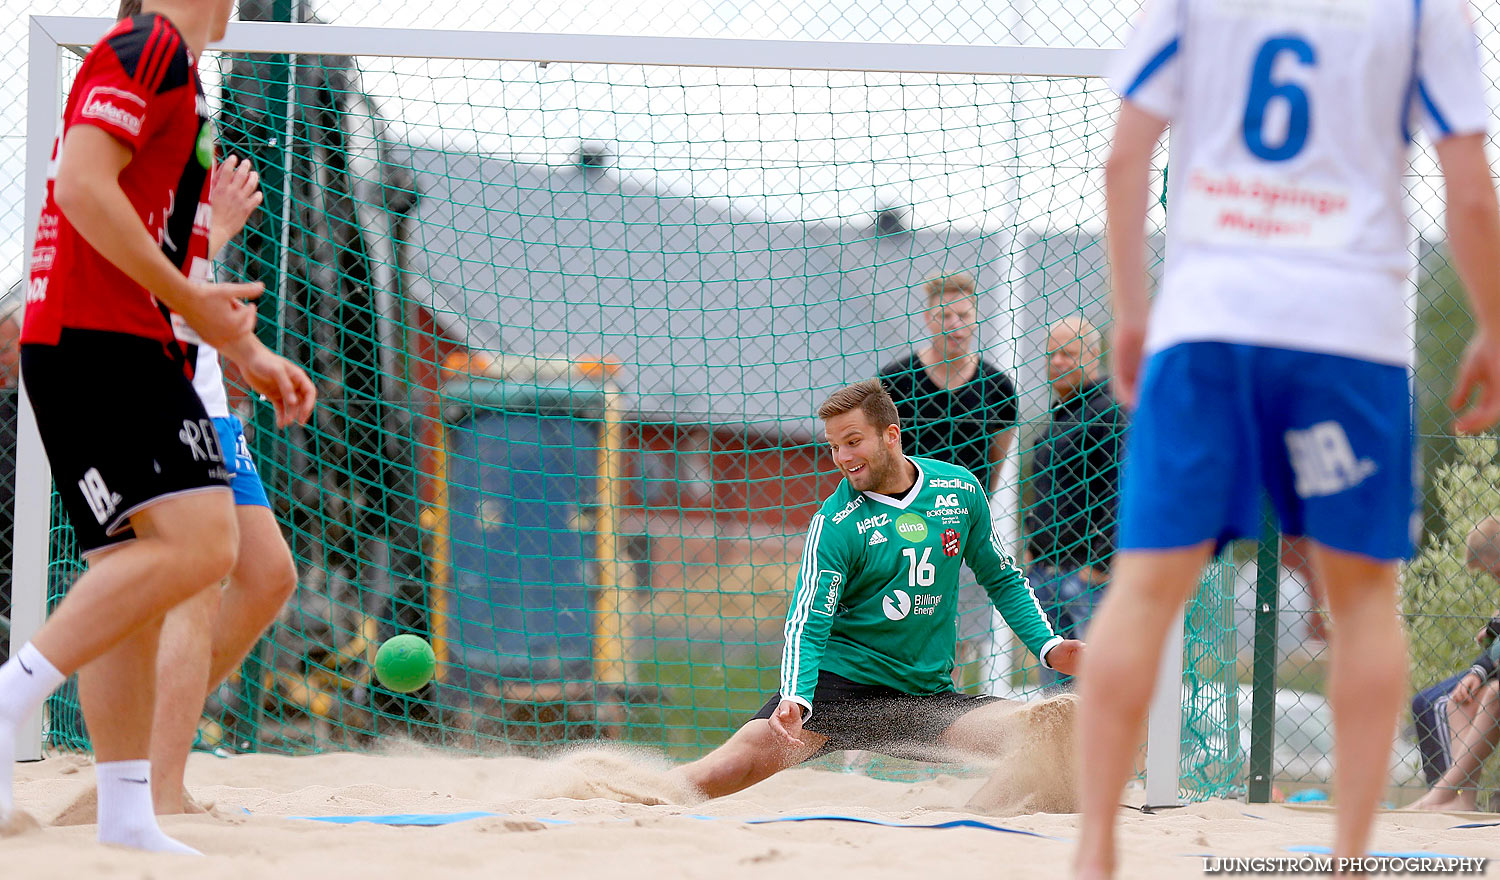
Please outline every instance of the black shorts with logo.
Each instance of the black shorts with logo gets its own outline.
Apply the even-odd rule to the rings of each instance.
[[[155,501],[174,495],[228,488],[229,475],[213,424],[183,368],[183,359],[166,343],[128,334],[65,328],[57,345],[27,343],[21,349],[22,378],[33,408],[54,481],[77,536],[81,553],[87,554],[133,538],[128,517]]]
[[[948,752],[939,742],[940,735],[962,716],[986,704],[1001,701],[998,697],[949,692],[926,695],[907,694],[885,686],[861,684],[827,671],[820,671],[813,699],[814,712],[804,723],[805,729],[828,737],[828,742],[814,757],[841,750],[866,750],[901,758],[942,762]],[[774,694],[753,717],[757,719],[769,719],[779,704],[781,697]]]

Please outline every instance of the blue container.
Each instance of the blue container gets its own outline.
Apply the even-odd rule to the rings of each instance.
[[[597,540],[591,508],[596,499],[603,395],[598,389],[531,385],[467,378],[447,389],[447,463],[452,605],[447,634],[451,668],[445,686],[486,691],[485,679],[500,678],[535,683],[592,680],[592,612]]]

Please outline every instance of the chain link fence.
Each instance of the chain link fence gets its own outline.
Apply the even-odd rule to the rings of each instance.
[[[285,271],[294,278],[279,344],[318,375],[326,402],[314,427],[279,445],[263,434],[255,449],[300,563],[300,592],[247,672],[217,696],[204,741],[227,748],[325,749],[393,731],[467,747],[488,742],[537,747],[560,739],[624,736],[665,746],[686,757],[712,745],[773,688],[785,592],[812,497],[775,497],[789,473],[806,475],[820,498],[829,476],[812,443],[721,432],[707,419],[639,420],[615,463],[632,483],[613,503],[596,472],[611,461],[603,430],[533,445],[590,451],[573,463],[577,547],[521,550],[515,559],[568,556],[577,563],[583,621],[558,620],[557,593],[518,604],[518,624],[497,625],[493,609],[466,605],[457,583],[469,571],[454,546],[485,542],[488,429],[479,426],[485,395],[507,395],[503,382],[475,390],[486,372],[456,340],[465,305],[385,320],[435,277],[359,238],[359,201],[381,204],[389,241],[408,244],[423,233],[416,201],[433,196],[435,171],[462,187],[487,176],[483,165],[455,174],[452,153],[405,147],[383,155],[375,199],[359,174],[301,180],[312,196],[292,200],[307,240],[292,245],[302,264],[279,263],[275,226],[252,230],[231,265],[244,274]],[[1419,148],[1408,179],[1417,265],[1412,324],[1419,354],[1415,391],[1421,446],[1424,537],[1417,559],[1402,571],[1402,610],[1411,639],[1413,711],[1392,750],[1392,803],[1407,803],[1442,774],[1442,744],[1463,748],[1477,741],[1463,714],[1430,707],[1481,649],[1474,635],[1500,607],[1500,582],[1468,562],[1470,530],[1500,510],[1495,442],[1454,438],[1445,399],[1471,322],[1442,240],[1442,181],[1429,148]],[[243,1],[241,16],[409,27],[934,43],[1114,46],[1138,7],[1062,4],[768,2],[507,7],[453,0],[393,8],[367,0]],[[1242,786],[1248,777],[1254,683],[1273,684],[1276,718],[1269,756],[1273,795],[1316,799],[1331,782],[1331,718],[1324,695],[1328,639],[1336,637],[1300,544],[1270,540],[1231,548],[1213,581],[1231,584],[1228,606],[1202,598],[1191,617],[1215,634],[1189,646],[1188,671],[1229,664],[1228,694],[1208,673],[1188,693],[1217,707],[1209,728],[1188,732],[1189,754]],[[984,350],[1011,371],[1018,387],[1018,433],[1009,486],[1016,508],[1036,506],[1037,452],[1052,422],[1044,330],[1056,319],[1083,312],[1108,333],[1098,215],[1081,209],[1030,241],[1019,235],[1004,255],[986,255],[981,243],[959,260],[1028,291],[1009,333],[991,334]],[[449,626],[476,626],[482,617],[491,628],[545,628],[558,642],[545,650],[556,666],[495,667],[505,685],[460,682],[504,711],[458,713],[440,693],[412,702],[370,686],[370,648],[393,631],[421,630],[443,646]],[[1070,98],[1083,113],[1027,126],[1025,101],[985,105],[983,113],[1012,115],[1017,143],[1090,140],[1086,149],[1052,153],[1011,170],[1055,175],[1038,189],[1088,192],[1098,181],[1084,166],[1102,156],[1110,105],[1095,87]],[[353,119],[372,143],[386,144],[381,95],[366,109],[329,106],[330,87],[355,92],[375,74],[321,59],[297,72],[306,150],[290,168],[322,169],[349,153],[326,136]],[[0,139],[0,258],[17,284],[22,274],[25,82],[24,28],[13,28],[0,55],[0,109],[9,123]],[[619,560],[608,595],[637,621],[611,638],[660,641],[648,658],[619,654],[630,675],[598,663],[600,561]],[[960,674],[965,684],[1028,693],[1042,684],[1032,664],[1013,656],[1003,669],[971,652]],[[732,484],[743,516],[666,534],[649,526],[662,509],[714,509]],[[608,383],[572,381],[559,400],[607,426]],[[1487,72],[1500,83],[1500,11],[1475,9]],[[886,303],[903,327],[864,354],[920,343],[920,307]],[[8,372],[0,407],[0,469],[14,470],[14,378]],[[868,219],[836,207],[824,219],[911,225],[911,205],[871,205]],[[54,701],[52,746],[87,743],[68,701]],[[59,1],[14,9],[31,14],[109,15],[113,4]],[[938,260],[909,258],[905,281],[859,282],[901,298]],[[75,572],[62,529],[53,546],[52,593],[59,594]],[[243,108],[224,140],[247,151],[257,141],[255,107]],[[1089,607],[1107,582],[1103,579],[1054,597],[1052,610]],[[565,152],[587,170],[590,146],[571,134],[542,143]],[[1500,786],[1500,761],[1491,760],[1476,781],[1480,807]],[[9,584],[10,528],[0,515],[0,582]],[[1257,627],[1273,626],[1274,657],[1253,655]],[[633,510],[637,522],[602,524],[599,509]],[[532,414],[561,404],[532,382]],[[459,523],[447,510],[465,490],[474,515]],[[1275,587],[1276,613],[1257,614],[1257,597]],[[456,453],[476,466],[463,478],[442,458]],[[1060,101],[1056,86],[1039,81],[1021,88]],[[528,652],[521,643],[495,651],[516,661]],[[629,171],[631,153],[599,157]],[[460,268],[495,257],[460,253]],[[600,550],[600,534],[616,535],[619,549]],[[724,694],[713,705],[683,691]],[[633,170],[660,173],[657,155]],[[440,489],[425,478],[440,471],[450,478]]]

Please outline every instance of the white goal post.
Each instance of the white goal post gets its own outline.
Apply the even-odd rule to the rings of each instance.
[[[1105,49],[796,41],[405,29],[236,21],[216,49],[229,52],[521,61],[551,64],[572,63],[964,75],[1093,78],[1103,76],[1113,52]],[[25,217],[26,251],[29,260],[59,114],[64,52],[81,55],[110,28],[113,19],[32,15],[29,34]],[[14,535],[12,652],[33,635],[45,616],[50,522],[50,480],[31,409],[24,392],[20,395],[15,503],[17,512]],[[1147,768],[1147,805],[1162,806],[1179,802],[1179,781],[1183,628],[1179,619],[1167,649],[1152,706]],[[22,761],[41,757],[42,726],[39,718],[24,730],[16,752]],[[1012,514],[1007,544],[1015,547],[1015,526]],[[1018,505],[1018,496],[1002,494],[1002,498]]]

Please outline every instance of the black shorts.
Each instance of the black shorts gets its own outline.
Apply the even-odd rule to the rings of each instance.
[[[940,735],[962,716],[984,705],[1000,701],[998,697],[949,692],[926,695],[908,694],[883,686],[861,684],[827,671],[820,671],[813,701],[814,711],[803,728],[827,737],[829,741],[814,757],[840,750],[868,750],[900,758],[944,762],[948,752],[939,742]],[[769,719],[782,698],[774,694],[753,718]]]
[[[128,334],[64,328],[57,345],[26,344],[21,347],[21,371],[56,487],[78,539],[81,554],[87,554],[133,538],[128,517],[154,502],[175,495],[228,488],[229,475],[214,427],[173,349],[162,342]]]

